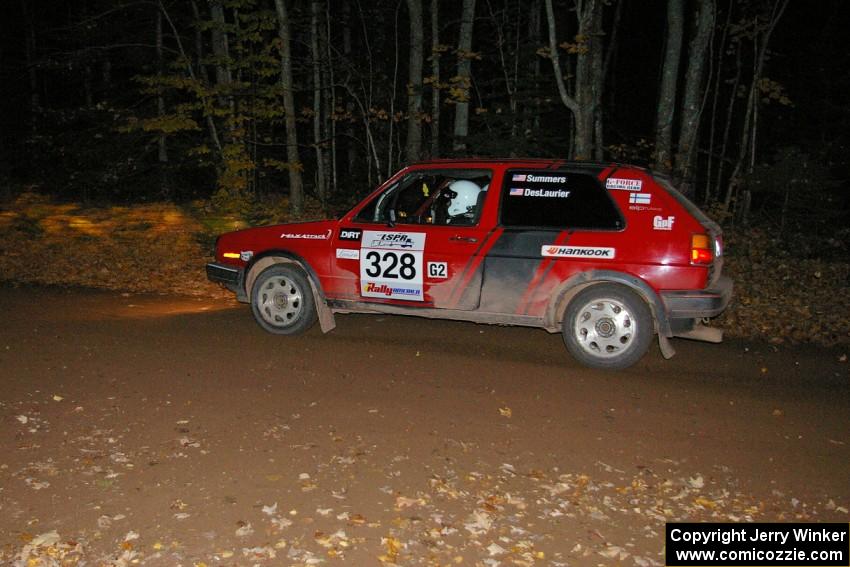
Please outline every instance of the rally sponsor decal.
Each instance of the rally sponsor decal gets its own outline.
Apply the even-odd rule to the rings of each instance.
[[[421,286],[417,287],[407,287],[370,282],[362,285],[362,295],[369,297],[379,297],[399,299],[422,300],[422,291]]]
[[[240,259],[241,261],[246,262],[250,261],[254,254],[254,252],[249,250],[247,251],[241,251],[240,254]]]
[[[415,301],[423,301],[423,253],[425,246],[426,235],[421,233],[370,231],[363,231],[359,253],[360,267],[360,283],[361,295],[365,297],[385,298]]]
[[[353,241],[360,241],[362,233],[361,229],[343,228],[340,229],[339,238],[340,240]]]
[[[630,205],[628,210],[639,212],[645,211],[656,212],[660,212],[663,208],[654,206],[636,205]]]
[[[651,202],[651,193],[629,193],[629,203],[639,205],[649,205]]]
[[[606,188],[610,190],[616,190],[639,191],[642,189],[642,180],[638,179],[608,178],[606,181]]]
[[[411,250],[424,250],[425,237],[425,233],[387,232],[365,231],[363,235],[361,248],[371,248]]]
[[[337,248],[336,251],[336,258],[341,259],[347,259],[358,260],[360,257],[360,249],[353,249]]]
[[[448,279],[448,266],[447,262],[427,262],[427,269],[428,277],[432,279]]]
[[[653,217],[653,230],[666,231],[670,231],[673,229],[673,225],[675,221],[675,216],[662,217],[661,215],[657,215]]]
[[[280,235],[280,238],[285,239],[294,239],[317,240],[329,240],[332,234],[332,229],[328,229],[326,233],[297,233],[285,232]]]
[[[603,247],[571,246],[543,245],[541,251],[541,255],[545,257],[559,257],[582,258],[607,259],[614,259],[615,255],[615,248]]]

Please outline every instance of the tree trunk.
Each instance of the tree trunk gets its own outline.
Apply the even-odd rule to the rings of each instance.
[[[158,0],[157,4],[163,17],[168,24],[178,48],[181,58],[185,62],[186,68],[186,72],[190,79],[196,83],[199,82],[192,66],[191,61],[184,47],[179,33],[162,0]],[[210,112],[206,110],[211,105],[204,94],[199,94],[204,110],[205,120],[207,124],[210,138],[220,157],[222,156],[222,147],[215,123]],[[200,21],[197,17],[198,15],[196,11],[196,21]]]
[[[754,155],[755,150],[754,143],[755,133],[754,118],[759,102],[759,83],[763,74],[763,68],[768,46],[772,33],[787,7],[789,0],[775,0],[771,12],[767,25],[763,29],[759,30],[757,21],[756,26],[757,33],[754,39],[756,45],[761,38],[761,44],[757,46],[757,54],[754,64],[754,72],[747,99],[747,107],[744,119],[738,158],[730,178],[730,184],[724,202],[724,210],[728,211],[733,198],[741,180],[741,172],[747,153]]]
[[[215,67],[216,71],[216,85],[231,84],[232,78],[229,62],[229,49],[228,40],[225,28],[225,19],[221,0],[213,0],[210,4],[210,11],[213,24],[211,28],[212,47],[213,53],[216,59]]]
[[[235,102],[230,90],[233,80],[231,69],[228,38],[225,27],[225,21],[222,0],[211,0],[210,5],[210,11],[213,24],[211,28],[212,48],[216,60],[215,65],[216,86],[220,90],[218,99],[221,105],[228,109],[231,116],[235,115]],[[232,121],[227,121],[223,133],[225,144],[233,141],[234,125]]]
[[[575,130],[571,140],[571,157],[581,160],[592,158],[594,125],[594,80],[595,76],[592,56],[593,50],[587,42],[602,39],[588,36],[598,24],[596,19],[601,17],[602,4],[600,0],[588,0],[587,4],[577,7],[579,26],[577,35],[586,44],[579,46],[577,56],[575,97],[569,96],[561,68],[552,0],[545,0],[548,26],[550,56],[557,87],[562,103],[569,109],[574,120]]]
[[[410,23],[410,40],[408,98],[408,123],[405,155],[408,163],[421,160],[421,151],[422,135],[421,128],[422,94],[423,44],[423,25],[421,0],[407,0]]]
[[[475,0],[463,0],[462,17],[460,28],[458,46],[458,60],[457,71],[458,87],[468,92],[471,82],[471,64],[472,38],[474,22]],[[454,152],[465,152],[467,148],[467,141],[469,122],[469,103],[467,99],[456,102],[455,111],[453,148]]]
[[[713,38],[710,44],[710,63],[716,70],[713,75],[709,72],[709,80],[714,84],[706,89],[711,89],[712,95],[711,117],[709,123],[708,145],[706,165],[705,186],[703,197],[703,204],[707,205],[712,202],[713,195],[712,190],[713,162],[715,155],[715,145],[719,104],[721,92],[721,84],[724,58],[727,52],[727,38],[733,10],[733,0],[728,0],[726,16],[722,29],[721,40],[715,44]]]
[[[201,17],[196,0],[191,0],[190,4],[192,9],[194,20],[196,25],[193,26],[194,30],[194,39],[196,55],[196,60],[200,76],[205,86],[208,86],[210,81],[206,65],[202,64],[205,56],[202,28],[200,27]]]
[[[278,18],[278,31],[281,42],[281,82],[284,94],[284,103],[287,155],[290,190],[290,211],[293,216],[300,216],[303,212],[303,189],[301,173],[302,164],[299,158],[296,125],[295,103],[293,93],[293,76],[292,71],[290,25],[287,9],[284,0],[274,0]]]
[[[431,57],[432,89],[431,93],[432,97],[431,104],[431,158],[436,158],[440,156],[440,125],[441,111],[440,66],[441,50],[439,40],[439,0],[432,0],[430,17],[431,25],[431,38],[432,42]]]
[[[166,137],[164,133],[160,133],[157,140],[158,148],[158,164],[160,176],[160,193],[166,199],[170,197],[170,190],[168,180],[168,157]],[[162,12],[157,9],[156,18],[156,27],[155,38],[157,62],[157,76],[161,78],[163,70],[163,19]],[[157,91],[157,116],[161,119],[165,114],[165,103],[162,91],[162,86],[159,85]]]
[[[686,194],[693,193],[687,189],[691,187],[693,162],[696,154],[697,137],[702,114],[703,100],[702,88],[710,38],[714,30],[715,16],[715,0],[698,0],[697,7],[695,34],[690,43],[685,81],[685,89],[681,113],[681,126],[675,163],[676,176],[681,180],[683,189]]]
[[[324,206],[326,202],[326,189],[325,158],[322,146],[322,91],[321,52],[319,48],[319,16],[321,9],[320,0],[311,0],[311,35],[310,44],[312,64],[313,94],[313,145],[315,150],[316,164],[316,194]]]
[[[321,37],[324,45],[323,50],[326,54],[326,62],[327,88],[325,94],[326,115],[325,130],[330,139],[330,187],[328,192],[332,195],[336,194],[338,190],[337,161],[336,110],[336,97],[334,67],[331,45],[332,35],[330,9],[329,3],[325,3],[325,21],[324,32]]]
[[[588,54],[590,58],[589,67],[589,75],[591,104],[593,124],[593,157],[598,161],[602,161],[604,153],[602,93],[603,94],[605,76],[604,72],[605,68],[604,35],[602,29],[602,16],[603,2],[596,2],[590,8],[594,11],[590,15],[590,44]]]
[[[342,8],[343,18],[343,55],[346,63],[350,64],[352,56],[352,27],[351,5],[350,0],[343,0]],[[355,134],[354,121],[352,119],[347,121],[345,129],[346,135],[345,142],[347,150],[346,155],[348,176],[353,175],[356,171],[358,160],[357,146],[353,143],[357,139]],[[355,107],[354,102],[349,98],[346,102],[346,113],[350,116],[354,117]]]
[[[721,184],[723,180],[726,158],[735,106],[737,98],[742,68],[741,42],[735,42],[736,48],[736,71],[730,88],[724,128],[719,155],[718,169],[716,177],[716,183],[714,192],[719,201],[721,194]],[[724,198],[724,208],[728,209],[728,201],[731,197],[729,193],[731,188],[727,186],[727,192]]]
[[[568,93],[561,68],[557,39],[556,28],[554,13],[552,4],[552,0],[545,0],[545,4],[547,16],[550,56],[555,80],[561,100],[565,107],[570,111],[573,116],[577,115],[579,111],[579,106],[577,101],[572,97]]]
[[[27,71],[29,83],[30,121],[30,131],[31,135],[35,135],[36,131],[37,116],[40,108],[39,85],[37,68],[35,60],[35,50],[36,42],[35,29],[32,17],[28,9],[31,3],[26,0],[21,0],[22,9],[25,16],[27,28],[25,36],[25,54]]]
[[[541,59],[535,52],[540,48],[542,40],[541,29],[541,15],[542,9],[541,0],[532,0],[529,7],[528,26],[528,43],[531,49],[531,84],[534,91],[532,106],[523,105],[526,118],[523,125],[524,134],[526,138],[532,137],[538,130],[540,126],[540,117],[541,97],[538,93],[542,72]]]
[[[667,31],[665,52],[659,96],[658,108],[656,120],[656,147],[655,168],[664,171],[670,171],[672,163],[672,138],[677,96],[677,84],[681,54],[683,31],[683,0],[667,0]]]

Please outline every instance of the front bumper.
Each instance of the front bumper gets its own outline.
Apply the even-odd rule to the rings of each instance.
[[[244,270],[233,266],[217,263],[208,263],[206,266],[206,272],[208,280],[222,285],[229,290],[239,295],[244,294],[243,285]]]
[[[703,290],[669,291],[664,291],[659,294],[666,308],[668,320],[680,319],[694,319],[714,317],[723,312],[728,305],[732,297],[733,285],[732,279],[721,275],[715,288]]]

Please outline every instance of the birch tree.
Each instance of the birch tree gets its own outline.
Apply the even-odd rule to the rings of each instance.
[[[575,124],[572,157],[576,159],[589,159],[594,154],[594,117],[599,108],[603,65],[594,63],[596,58],[601,58],[603,50],[595,48],[592,44],[596,42],[602,42],[601,19],[603,6],[601,0],[575,0],[575,9],[578,20],[578,32],[574,41],[559,45],[557,39],[556,23],[552,0],[545,0],[548,27],[549,47],[549,55],[552,65],[554,77],[561,101],[570,112]],[[568,91],[561,66],[559,49],[562,45],[570,53],[576,55],[576,69],[575,94],[571,95]]]
[[[430,153],[432,158],[437,158],[440,154],[440,130],[441,108],[440,67],[440,59],[443,48],[439,40],[439,0],[431,0],[431,7],[430,19],[431,27],[431,75],[430,79],[431,89],[431,149]]]
[[[462,14],[457,52],[458,63],[457,68],[457,75],[454,79],[454,87],[460,96],[456,97],[453,148],[457,152],[464,152],[467,148],[466,140],[468,135],[469,123],[469,93],[471,82],[472,41],[474,22],[475,0],[463,0]]]
[[[290,27],[288,12],[286,7],[285,0],[275,0],[275,5],[278,18],[278,33],[281,44],[281,86],[283,91],[287,155],[290,196],[290,211],[294,217],[303,214],[303,189],[301,171],[302,165],[299,157],[296,124],[295,106],[293,90],[293,82]]]
[[[405,156],[408,163],[419,160],[421,156],[421,145],[422,139],[421,124],[422,98],[423,38],[422,0],[407,0],[410,26],[410,37],[409,70],[407,120],[407,141],[405,151]]]
[[[316,193],[322,203],[326,202],[326,162],[322,144],[322,72],[321,68],[322,56],[319,44],[319,15],[321,11],[321,0],[311,0],[310,48],[312,63],[313,97],[313,146],[315,151],[316,167]]]
[[[683,188],[690,187],[693,163],[696,151],[697,137],[703,109],[703,89],[705,65],[709,54],[709,42],[715,26],[715,0],[698,0],[694,35],[689,45],[687,69],[685,77],[685,90],[681,108],[680,131],[675,162],[676,175],[684,182]]]

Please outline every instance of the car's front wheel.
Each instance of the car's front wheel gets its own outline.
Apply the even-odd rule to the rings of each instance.
[[[251,302],[253,315],[258,324],[265,330],[271,333],[289,335],[300,334],[313,326],[317,319],[317,315],[314,297],[307,277],[301,269],[293,265],[277,264],[262,271],[253,284]]]
[[[598,284],[587,288],[576,295],[568,305],[562,323],[563,338],[568,349],[573,356],[587,366],[606,369],[621,369],[632,365],[642,358],[649,347],[653,334],[652,314],[645,301],[632,291],[618,284]]]

